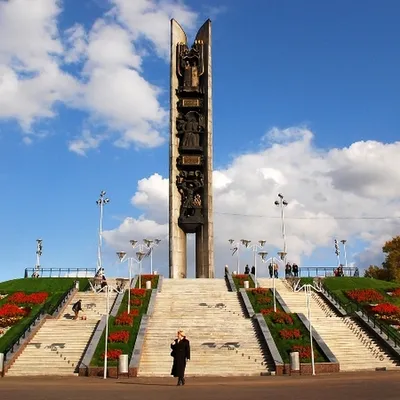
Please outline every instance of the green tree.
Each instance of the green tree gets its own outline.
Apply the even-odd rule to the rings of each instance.
[[[400,236],[396,236],[391,240],[386,242],[383,247],[383,251],[385,255],[385,260],[382,265],[387,272],[389,280],[400,281]]]
[[[370,265],[368,269],[366,269],[364,275],[365,277],[377,279],[382,280],[389,280],[389,276],[388,272],[385,268],[376,266],[377,265]]]

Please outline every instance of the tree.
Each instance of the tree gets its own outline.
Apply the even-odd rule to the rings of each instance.
[[[382,265],[384,270],[386,270],[388,274],[389,280],[400,281],[400,236],[396,236],[391,240],[386,242],[382,249],[385,254],[385,260]]]
[[[377,279],[382,280],[389,280],[389,275],[387,270],[381,267],[379,267],[375,265],[370,265],[368,269],[365,270],[364,275],[365,277]]]

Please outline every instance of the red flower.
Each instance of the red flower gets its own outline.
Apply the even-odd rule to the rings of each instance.
[[[12,304],[4,304],[0,309],[0,318],[3,317],[16,317],[20,316],[22,317],[27,315],[27,310],[16,305]]]
[[[44,303],[47,299],[49,295],[48,293],[44,292],[40,292],[29,294],[28,294],[21,292],[16,292],[7,298],[7,302],[9,303],[22,304],[40,304]]]
[[[277,324],[280,324],[293,325],[293,321],[292,317],[288,314],[282,311],[277,310],[277,311],[272,313],[271,316],[272,321]]]
[[[118,360],[119,356],[122,354],[122,350],[118,349],[113,349],[115,350],[111,350],[107,351],[107,358],[110,360]],[[102,357],[103,360],[105,357],[105,353],[103,353],[101,357]]]
[[[114,325],[122,326],[129,325],[127,326],[132,326],[133,324],[133,319],[134,321],[133,315],[127,313],[127,312],[123,312],[117,316],[114,322]]]
[[[280,338],[288,340],[291,339],[299,339],[302,337],[301,333],[299,329],[283,329],[279,331]]]
[[[348,291],[345,292],[348,297],[352,300],[358,303],[364,303],[379,302],[384,300],[384,296],[376,290],[374,289],[356,289]]]
[[[266,309],[262,309],[261,308],[260,313],[264,315],[268,315],[272,313],[274,313],[274,312],[273,308],[270,308]]]
[[[146,294],[146,289],[131,289],[131,295],[137,297],[144,297]]]
[[[129,341],[129,337],[130,335],[128,331],[117,331],[109,334],[108,338],[108,342],[113,343],[117,342],[122,343],[126,343]]]
[[[232,277],[240,280],[246,280],[250,277],[249,276],[248,274],[235,274],[237,275],[232,275]]]
[[[141,299],[137,298],[133,298],[132,300],[131,298],[131,305],[140,306],[142,305],[142,303]]]
[[[299,356],[300,360],[304,360],[311,359],[311,347],[309,346],[297,345],[295,345],[291,347],[292,352],[299,352]]]
[[[395,297],[400,297],[400,288],[396,288],[398,289],[394,289],[392,292],[392,296]]]
[[[137,308],[133,308],[133,310],[131,307],[130,314],[130,315],[135,316],[139,316],[139,311],[141,311]]]
[[[255,288],[251,289],[252,293],[255,295],[268,295],[269,293],[269,289],[263,288],[262,288],[258,287],[260,288]]]
[[[391,315],[400,314],[400,309],[399,307],[394,305],[395,304],[387,303],[381,303],[383,304],[379,304],[376,306],[372,306],[371,309],[374,313],[382,315]]]

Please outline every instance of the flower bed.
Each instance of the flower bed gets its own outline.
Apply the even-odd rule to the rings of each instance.
[[[128,354],[129,359],[131,357],[139,329],[142,316],[146,313],[151,294],[151,290],[141,289],[131,289],[131,301],[130,314],[127,310],[128,302],[128,293],[125,294],[120,306],[116,317],[109,316],[108,355],[109,366],[113,367],[117,365],[119,355],[124,354]],[[92,367],[102,366],[104,361],[105,335],[104,331],[98,344],[91,362]]]
[[[40,292],[28,294],[23,292],[16,292],[8,297],[7,302],[22,305],[33,305],[42,304],[46,301],[49,296],[50,295],[46,292]]]
[[[146,283],[147,281],[151,281],[151,287],[152,289],[156,289],[158,285],[159,277],[158,273],[157,275],[145,274],[147,275],[141,275],[141,287],[144,288],[146,287]],[[140,287],[139,286],[139,279],[136,284],[136,288]]]
[[[235,274],[237,275],[232,274],[232,278],[237,290],[241,289],[239,288],[244,288],[244,283],[245,281],[249,281],[249,286],[250,288],[254,288],[255,286],[253,281],[250,275],[248,274]]]
[[[271,333],[280,354],[285,363],[290,363],[290,352],[299,351],[300,361],[304,363],[311,362],[311,349],[308,329],[304,325],[297,315],[284,312],[278,301],[276,311],[274,313],[273,304],[272,290],[263,288],[246,290],[246,292],[255,312],[263,314],[265,320]],[[320,351],[317,344],[313,341],[314,347],[314,356],[316,362],[323,362],[327,361]]]
[[[384,300],[384,296],[379,292],[375,289],[353,289],[355,290],[350,290],[345,292],[346,296],[351,300],[355,302],[360,304],[367,303],[373,303],[380,302]]]

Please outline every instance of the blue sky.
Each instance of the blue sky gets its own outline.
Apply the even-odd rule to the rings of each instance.
[[[266,239],[271,254],[280,249],[279,213],[272,204],[280,190],[288,198],[287,221],[289,257],[305,265],[335,265],[332,238],[348,238],[348,258],[361,266],[378,261],[383,242],[399,232],[399,173],[396,160],[399,149],[400,101],[399,3],[393,0],[356,2],[284,1],[243,2],[238,0],[197,2],[110,0],[62,1],[48,0],[0,0],[0,35],[11,40],[0,43],[0,181],[1,185],[0,234],[2,256],[0,280],[22,276],[24,268],[35,265],[35,238],[44,239],[43,267],[95,267],[99,209],[95,205],[100,190],[106,190],[111,200],[106,209],[104,222],[106,243],[104,258],[111,275],[126,273],[115,262],[115,250],[125,248],[128,240],[148,236],[164,239],[154,255],[159,270],[165,273],[168,267],[167,242],[168,112],[169,86],[168,41],[169,18],[177,17],[192,38],[205,19],[211,17],[213,24],[214,133],[216,263],[220,271],[225,264],[234,264],[227,241],[234,233],[253,240]],[[262,215],[272,218],[246,217],[237,214]],[[363,220],[358,217],[377,217],[373,220]]]

